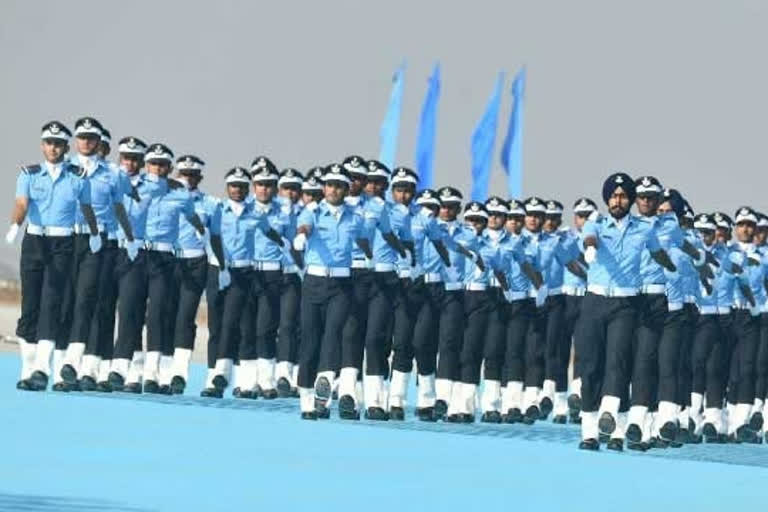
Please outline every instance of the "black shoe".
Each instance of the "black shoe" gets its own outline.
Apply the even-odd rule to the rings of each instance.
[[[164,385],[159,386],[158,393],[162,395],[172,395],[172,391],[170,385],[166,384],[162,384]]]
[[[434,411],[434,407],[425,407],[421,408],[416,408],[416,415],[420,421],[428,422],[432,422],[436,421],[436,417]]]
[[[389,417],[385,410],[379,407],[368,407],[365,413],[365,418],[369,420],[378,421],[388,421]]]
[[[579,449],[583,450],[594,451],[599,451],[600,443],[595,439],[587,439],[582,441],[581,441],[579,445]]]
[[[108,381],[101,381],[97,383],[96,391],[99,392],[106,393],[110,393],[113,391],[111,386]]]
[[[342,395],[338,402],[339,416],[340,419],[349,420],[360,420],[360,415],[356,408],[355,399],[350,395]]]
[[[304,420],[310,420],[314,421],[318,420],[318,416],[316,411],[311,411],[307,412],[302,412],[301,415],[301,419]]]
[[[670,446],[674,448],[679,448],[686,444],[690,444],[690,433],[688,429],[679,429],[674,441],[670,443]]]
[[[567,403],[569,410],[570,416],[578,415],[581,411],[582,406],[582,402],[581,397],[575,394],[568,395]]]
[[[659,449],[667,449],[669,446],[669,442],[661,438],[657,437],[653,437],[650,441],[649,446],[650,448]]]
[[[569,422],[572,424],[576,424],[580,425],[582,422],[581,417],[579,412],[575,412],[571,411],[569,413]]]
[[[517,408],[512,408],[507,411],[507,413],[503,418],[504,423],[511,424],[523,422],[523,416],[521,411]]]
[[[275,389],[264,389],[261,391],[261,395],[264,399],[268,400],[272,400],[278,398],[278,391]]]
[[[396,407],[392,406],[394,407],[390,407],[389,415],[389,419],[395,421],[404,421],[405,417],[405,413],[403,407]]]
[[[626,431],[625,436],[629,443],[636,444],[641,442],[642,436],[642,431],[638,424],[633,423],[628,426]]]
[[[170,385],[171,390],[173,394],[183,394],[185,390],[186,386],[186,382],[184,378],[180,376],[173,376]]]
[[[659,430],[659,437],[664,440],[668,442],[673,442],[677,437],[679,429],[676,421],[668,421],[662,425],[662,426]]]
[[[293,398],[299,398],[299,392],[297,387],[292,387],[290,397]]]
[[[258,398],[263,396],[263,392],[261,387],[257,384],[256,384],[252,391],[252,399],[258,399]]]
[[[212,383],[214,388],[223,392],[227,387],[228,386],[228,382],[226,378],[221,375],[217,375],[212,379]]]
[[[755,432],[747,425],[742,425],[737,429],[736,433],[736,437],[740,443],[754,443],[757,436]]]
[[[64,364],[60,371],[60,376],[64,382],[71,385],[77,381],[77,373],[73,366],[69,364]]]
[[[108,381],[114,391],[123,391],[125,383],[124,378],[119,374],[115,372],[110,372],[108,377]]]
[[[444,421],[447,423],[461,423],[461,419],[459,414],[450,414],[444,417]]]
[[[648,451],[649,447],[648,443],[642,442],[630,442],[628,439],[627,445],[627,449],[630,450],[644,452]]]
[[[334,389],[332,393],[332,399],[335,401],[339,400],[338,399],[338,390],[336,389]]]
[[[616,423],[615,419],[611,413],[607,412],[603,412],[599,419],[598,426],[599,432],[610,436],[616,429]]]
[[[143,392],[151,394],[159,394],[160,390],[160,387],[157,381],[153,380],[145,380],[143,386]]]
[[[223,398],[223,392],[215,388],[205,388],[205,389],[201,391],[200,396],[206,398]]]
[[[58,383],[54,383],[52,387],[52,391],[57,392],[69,392],[69,386],[64,382],[56,382]]]
[[[602,444],[607,444],[610,440],[610,435],[602,433],[599,433],[598,437],[598,441]]]
[[[553,405],[552,400],[548,397],[544,397],[540,402],[539,406],[540,412],[540,419],[546,419],[553,410]]]
[[[137,382],[133,382],[135,383],[130,383],[126,384],[123,388],[123,392],[135,394],[141,394],[143,391],[141,384]]]
[[[235,387],[232,392],[232,397],[239,399],[251,399],[255,396],[252,390],[244,390],[239,387]]]
[[[30,391],[34,391],[33,387],[31,383],[28,379],[22,379],[17,382],[16,387],[17,390]]]
[[[447,413],[448,407],[447,403],[443,400],[437,399],[434,408],[434,416],[436,421],[444,419]]]
[[[622,452],[623,450],[624,444],[623,439],[613,438],[611,438],[608,442],[606,448],[613,451]]]
[[[319,419],[329,419],[330,417],[330,409],[326,407],[323,407],[319,409],[316,408],[316,412],[318,420]]]
[[[287,398],[291,397],[291,386],[289,381],[284,377],[280,377],[278,380],[276,385],[279,398]]]
[[[532,404],[526,411],[524,416],[522,419],[522,423],[528,425],[534,424],[536,420],[540,418],[540,412],[538,407]]]
[[[96,380],[91,377],[86,375],[81,378],[79,382],[81,391],[88,392],[95,391],[97,387]]]
[[[730,434],[725,437],[725,443],[730,444],[741,444],[741,441],[735,433],[732,434]]]
[[[481,422],[485,423],[489,423],[500,424],[502,421],[502,414],[498,411],[488,411],[483,414],[481,418]]]
[[[28,380],[31,386],[33,391],[46,391],[48,382],[48,377],[44,372],[37,370],[32,373],[32,374]]]
[[[718,433],[714,424],[708,422],[704,424],[702,429],[702,433],[707,443],[710,443],[712,439],[718,438]]]
[[[318,412],[322,408],[326,408],[329,401],[332,397],[332,385],[326,377],[319,377],[316,382],[314,387],[315,397],[315,408]]]
[[[760,432],[763,428],[764,420],[762,413],[758,411],[754,413],[750,419],[749,423],[749,427],[752,431],[756,432]]]
[[[558,424],[566,424],[567,422],[567,417],[564,415],[555,415],[553,418],[553,423]]]
[[[466,413],[461,413],[460,415],[459,413],[460,422],[464,424],[471,424],[475,422],[475,416],[474,414]]]

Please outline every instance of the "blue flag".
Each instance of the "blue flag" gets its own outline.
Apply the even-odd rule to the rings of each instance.
[[[524,66],[514,80],[512,88],[513,106],[507,134],[503,144],[501,155],[501,162],[507,173],[508,183],[508,191],[510,198],[520,199],[522,195],[522,160],[523,124],[526,70]]]
[[[393,84],[386,115],[380,129],[380,148],[379,161],[386,165],[389,169],[393,169],[396,159],[402,103],[405,62],[403,62],[393,76]]]
[[[488,102],[485,112],[476,127],[471,140],[472,172],[472,180],[471,199],[475,201],[484,201],[487,197],[497,129],[498,117],[501,100],[501,95],[504,79],[504,74],[500,73],[494,90]]]
[[[417,142],[415,158],[416,165],[416,169],[419,175],[419,189],[431,188],[433,181],[433,170],[436,128],[436,122],[437,108],[440,92],[440,68],[439,63],[436,63],[432,74],[429,80],[427,94],[424,101],[421,113],[420,126]]]

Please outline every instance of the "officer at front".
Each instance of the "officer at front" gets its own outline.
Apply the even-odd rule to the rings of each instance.
[[[102,247],[94,212],[90,204],[90,182],[79,177],[82,171],[65,159],[72,131],[58,121],[51,121],[43,126],[41,132],[41,148],[44,159],[42,163],[23,167],[17,179],[15,203],[6,240],[10,244],[14,243],[21,225],[25,220],[29,222],[22,242],[20,267],[21,287],[21,315],[17,324],[16,335],[20,338],[21,378],[17,385],[17,389],[37,391],[46,389],[51,371],[50,362],[56,341],[60,336],[60,322],[64,288],[71,269],[74,249],[73,230],[78,206],[90,229],[90,248],[97,253]]]
[[[672,272],[676,268],[662,249],[656,236],[654,223],[631,215],[629,211],[636,195],[635,182],[626,173],[617,173],[608,177],[604,183],[602,194],[610,215],[586,222],[583,232],[584,258],[588,266],[588,292],[583,301],[579,331],[576,335],[576,350],[580,355],[580,364],[582,375],[582,441],[579,448],[589,450],[599,450],[597,409],[604,411],[601,421],[607,428],[613,422],[613,428],[603,430],[613,432],[621,400],[627,400],[633,334],[637,317],[636,299],[641,283],[639,276],[641,253],[646,246],[655,261]],[[597,403],[603,394],[602,404]]]
[[[70,300],[65,306],[65,323],[59,348],[66,348],[64,363],[59,373],[64,382],[71,387],[78,384],[83,391],[96,390],[100,361],[98,339],[89,337],[93,316],[97,314],[107,320],[107,311],[95,308],[99,297],[99,284],[101,280],[108,279],[113,269],[103,266],[103,252],[95,253],[88,250],[90,244],[89,227],[78,214],[75,225],[75,249],[72,285],[68,291]],[[103,161],[97,151],[101,139],[102,127],[98,121],[89,116],[77,120],[75,127],[77,155],[72,158],[72,163],[84,168],[83,178],[91,181],[91,202],[96,218],[103,245],[107,244],[113,257],[117,244],[117,231],[118,223],[129,241],[133,239],[132,227],[122,204],[123,196],[130,193],[125,184]]]
[[[199,185],[203,179],[204,161],[195,155],[183,155],[176,160],[177,175],[175,179],[184,185],[191,195],[195,212],[208,233],[208,244],[200,238],[195,228],[182,214],[179,218],[179,238],[176,244],[176,274],[178,282],[173,292],[173,298],[171,307],[173,327],[173,355],[167,383],[161,382],[161,389],[166,384],[173,394],[183,394],[188,379],[189,365],[196,337],[196,317],[202,294],[206,286],[208,271],[208,249],[214,260],[221,264],[224,260],[221,236],[221,217],[222,203],[219,199],[200,190]]]
[[[353,245],[361,246],[368,258],[372,257],[370,243],[363,236],[362,219],[345,204],[344,199],[349,188],[350,180],[348,173],[340,164],[329,165],[323,180],[324,199],[316,208],[303,210],[297,222],[297,234],[293,243],[294,249],[304,252],[306,271],[302,289],[301,306],[301,343],[299,353],[299,365],[298,382],[302,418],[312,420],[329,415],[327,404],[330,397],[331,381],[335,378],[334,371],[328,377],[317,378],[317,368],[330,369],[340,367],[339,355],[342,332],[350,306],[351,292],[350,271]]]

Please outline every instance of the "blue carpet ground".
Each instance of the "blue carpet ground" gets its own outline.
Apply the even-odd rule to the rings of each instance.
[[[17,392],[14,388],[18,373],[17,357],[3,354],[0,358],[0,444],[0,511],[85,511],[326,510],[400,511],[405,510],[619,510],[623,512],[655,510],[744,510],[764,507],[768,494],[768,446],[699,445],[644,454],[584,453],[576,449],[579,437],[576,427],[539,423],[531,427],[511,426],[424,424],[409,418],[405,423],[343,423],[336,419],[320,422],[300,421],[297,400],[253,401],[216,400],[197,398],[205,370],[195,365],[188,394],[181,397]]]

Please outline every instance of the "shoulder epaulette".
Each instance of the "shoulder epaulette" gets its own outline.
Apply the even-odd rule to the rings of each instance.
[[[41,171],[41,165],[37,164],[29,164],[31,165],[22,166],[21,169],[25,174],[35,174]]]
[[[168,177],[167,181],[168,187],[173,190],[181,188],[185,188],[184,184],[174,179]]]
[[[66,163],[64,164],[68,166],[69,173],[70,172],[80,177],[86,176],[86,172],[85,168],[71,163],[67,164]]]

